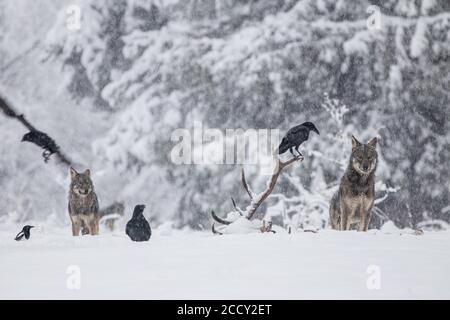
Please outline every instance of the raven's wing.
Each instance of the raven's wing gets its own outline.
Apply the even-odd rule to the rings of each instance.
[[[146,219],[145,222],[145,224],[144,222],[146,233],[146,240],[149,240],[151,236],[151,228],[149,223]]]
[[[295,142],[297,131],[300,129],[297,129],[301,126],[297,126],[290,129],[283,138],[281,144],[280,142],[279,150],[279,154],[282,154],[288,150],[296,145]]]
[[[34,132],[36,138],[35,143],[41,147],[48,150],[53,153],[57,151],[58,150],[58,146],[57,146],[55,141],[49,136],[45,133],[40,131],[36,131]]]
[[[308,140],[309,136],[309,130],[303,126],[299,125],[301,126],[294,127],[292,131],[289,132],[289,138],[293,146],[298,146],[300,145],[307,140]]]
[[[290,129],[283,138],[281,144],[284,145],[288,145],[293,143],[296,136],[299,130],[301,130],[301,125],[299,126],[297,126]]]
[[[144,223],[145,222],[147,221],[143,220],[145,221],[140,220],[142,221],[130,221],[127,223],[126,230],[126,234],[134,241],[144,241],[149,239],[148,232]],[[147,225],[149,228],[148,224],[147,222]]]
[[[16,241],[20,241],[24,236],[24,232],[22,231],[20,231],[15,238]]]
[[[127,222],[126,227],[126,233],[133,241],[134,237],[134,233],[133,230],[134,228],[133,221],[131,220]]]
[[[32,134],[31,138],[32,142],[39,146],[39,147],[44,148],[47,144],[47,139],[48,141],[46,134],[40,131],[33,131]]]
[[[139,234],[141,242],[142,241],[148,241],[150,238],[151,234],[151,230],[150,225],[143,215],[141,219],[139,219],[138,223],[140,234]]]
[[[303,124],[299,125],[293,127],[289,130],[288,131],[287,135],[291,134],[295,134],[296,133],[300,130],[303,130],[305,128]]]
[[[280,144],[278,149],[279,153],[279,154],[283,154],[285,152],[290,148],[292,147],[291,143],[288,136],[285,136]]]

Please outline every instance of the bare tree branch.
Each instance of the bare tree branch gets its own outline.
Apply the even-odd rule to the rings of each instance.
[[[15,57],[0,68],[0,74],[4,74],[7,70],[21,59],[35,49],[40,45],[40,40],[37,40],[31,45],[32,46],[17,56]]]

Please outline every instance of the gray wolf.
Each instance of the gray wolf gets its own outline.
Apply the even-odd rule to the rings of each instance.
[[[373,209],[375,194],[375,174],[378,163],[378,154],[376,149],[377,143],[377,138],[374,138],[366,144],[362,144],[352,135],[352,151],[348,167],[341,181],[338,192],[332,197],[330,208],[330,221],[332,229],[339,230],[350,230],[353,224],[359,224],[358,231],[367,231],[370,222],[372,207]]]
[[[78,236],[82,228],[83,230],[83,234],[99,235],[99,221],[100,217],[98,200],[94,188],[93,183],[90,177],[92,172],[88,169],[83,173],[79,173],[71,167],[70,170],[71,181],[69,193],[69,199],[68,208],[69,214],[72,224],[72,232],[73,236]]]

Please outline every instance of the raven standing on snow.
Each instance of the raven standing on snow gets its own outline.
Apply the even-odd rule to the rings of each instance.
[[[23,142],[25,141],[33,143],[42,148],[45,150],[42,155],[44,157],[44,161],[47,163],[50,157],[53,153],[57,152],[59,148],[54,140],[47,135],[46,133],[40,131],[34,130],[36,131],[31,131],[23,136],[22,141]]]
[[[143,210],[145,209],[145,205],[136,205],[134,209],[133,215],[131,220],[127,222],[126,227],[126,233],[131,239],[131,240],[140,242],[141,241],[148,241],[151,236],[151,230],[150,226],[148,222],[145,218],[143,214]]]
[[[23,239],[24,236],[27,241],[30,237],[30,229],[35,227],[33,226],[27,225],[25,226],[24,226],[21,232],[19,232],[15,238],[16,241],[19,241]]]
[[[288,149],[294,157],[293,148],[298,152],[298,156],[302,156],[298,149],[303,142],[307,141],[309,137],[310,131],[313,131],[320,135],[319,131],[317,129],[313,123],[309,122],[306,122],[302,124],[294,127],[289,130],[283,139],[279,147],[279,154],[284,154]]]

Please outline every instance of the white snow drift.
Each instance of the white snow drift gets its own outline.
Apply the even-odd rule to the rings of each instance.
[[[334,299],[417,299],[450,299],[450,254],[450,231],[428,232],[420,236],[397,230],[372,231],[365,233],[323,230],[318,233],[266,234],[261,233],[215,236],[209,233],[165,230],[161,228],[155,231],[150,241],[143,243],[134,243],[123,234],[104,234],[97,237],[87,236],[72,238],[69,228],[48,230],[38,226],[29,241],[17,242],[13,240],[16,229],[2,227],[0,234],[0,299],[32,298],[45,299],[271,299],[311,299],[315,298]]]

